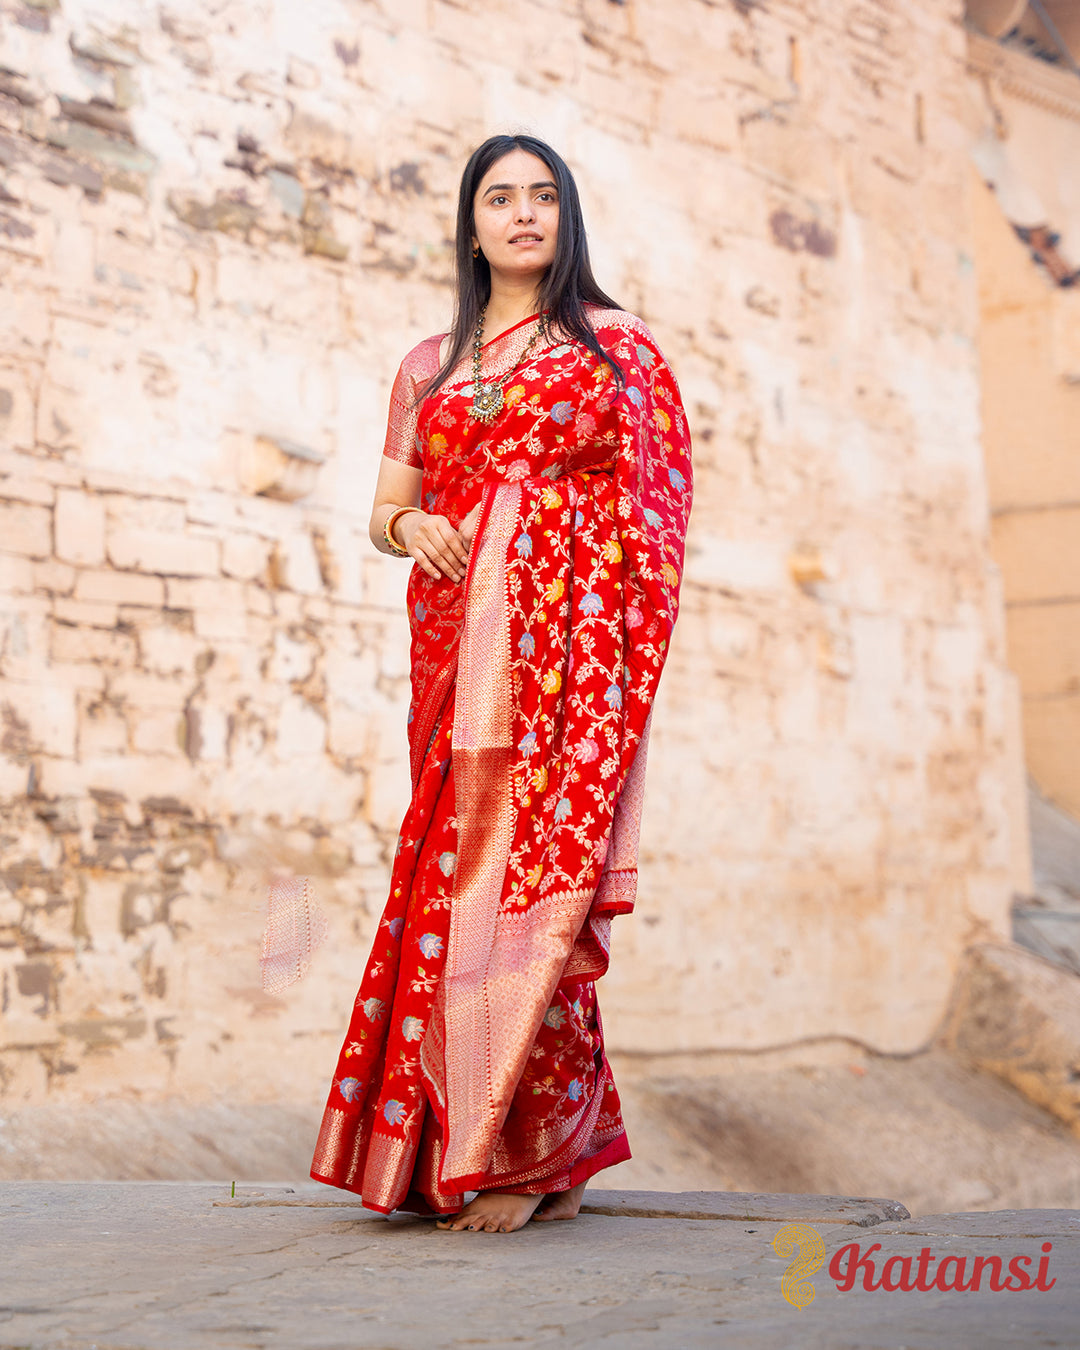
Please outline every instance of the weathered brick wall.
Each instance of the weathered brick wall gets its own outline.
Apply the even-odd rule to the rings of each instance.
[[[810,1035],[850,1034],[887,1048],[911,1048],[935,1026],[964,940],[1004,930],[1011,875],[1007,798],[1019,770],[1002,649],[1000,592],[987,552],[966,194],[963,41],[952,0],[755,4],[745,0],[535,0],[138,4],[0,0],[0,623],[0,710],[3,714],[0,1089],[14,1099],[107,1092],[316,1096],[323,1090],[379,909],[406,794],[404,568],[373,553],[365,535],[391,374],[410,344],[445,326],[455,185],[467,150],[493,129],[529,128],[558,144],[579,173],[601,283],[652,324],[678,371],[695,433],[698,486],[681,623],[657,714],[647,799],[639,915],[622,923],[605,1003],[610,1040],[627,1049],[757,1046]],[[313,874],[333,929],[310,977],[281,1000],[264,997],[257,982],[258,875],[267,860]],[[298,503],[254,495],[275,443],[314,486]]]

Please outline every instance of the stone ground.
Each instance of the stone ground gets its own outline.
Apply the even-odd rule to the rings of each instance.
[[[907,1220],[895,1202],[802,1195],[600,1192],[575,1223],[531,1225],[513,1235],[448,1234],[409,1216],[386,1220],[361,1209],[354,1197],[316,1184],[240,1187],[209,1183],[79,1183],[9,1182],[0,1184],[0,1347],[4,1350],[360,1350],[454,1350],[458,1347],[558,1346],[620,1350],[694,1350],[698,1347],[819,1347],[823,1350],[936,1350],[940,1347],[1074,1347],[1080,1315],[1080,1215],[1059,1209],[942,1214]],[[1057,1282],[1046,1292],[840,1290],[827,1274],[828,1259],[846,1243],[881,1244],[879,1258],[931,1249],[931,1277],[945,1255],[1030,1255],[1035,1270],[1044,1240],[1052,1242],[1048,1275]],[[826,1265],[811,1275],[815,1297],[797,1308],[780,1291],[788,1260],[773,1250],[774,1235],[789,1221],[816,1227],[826,1247]]]

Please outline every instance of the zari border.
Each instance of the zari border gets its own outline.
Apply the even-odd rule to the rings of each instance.
[[[315,1151],[310,1176],[327,1184],[361,1195],[365,1207],[384,1213],[391,1213],[401,1196],[407,1191],[413,1167],[415,1142],[408,1139],[388,1136],[371,1129],[369,1120],[330,1107],[325,1113]]]
[[[513,836],[511,662],[507,558],[520,511],[521,483],[501,481],[487,487],[466,583],[465,615],[460,642],[452,742],[458,838],[447,960],[429,1028],[433,1053],[441,1044],[445,1078],[445,1129],[440,1184],[449,1190],[456,1178],[486,1174],[493,1150],[544,1013],[592,900],[593,888],[559,893],[533,903],[525,913],[501,910],[503,883]],[[425,1066],[429,1084],[438,1075]]]
[[[458,855],[452,894],[450,933],[441,990],[430,1034],[443,1045],[447,1125],[443,1165],[453,1174],[466,1154],[470,1165],[465,1170],[479,1170],[474,1142],[485,1134],[492,1107],[490,1022],[485,984],[513,828],[510,773],[511,739],[511,672],[506,560],[520,504],[521,484],[500,481],[487,488],[467,576],[465,614],[460,640],[452,744],[458,838]]]

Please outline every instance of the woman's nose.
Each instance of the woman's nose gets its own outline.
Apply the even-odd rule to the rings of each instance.
[[[531,200],[527,198],[522,198],[518,204],[516,215],[516,219],[520,222],[529,222],[535,218],[535,214]]]

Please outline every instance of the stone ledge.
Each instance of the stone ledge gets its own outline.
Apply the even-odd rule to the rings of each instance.
[[[620,1217],[659,1217],[692,1220],[717,1220],[853,1224],[859,1227],[869,1227],[886,1222],[910,1219],[910,1212],[900,1202],[888,1199],[847,1198],[827,1195],[685,1192],[678,1193],[618,1191],[593,1191],[582,1206],[582,1213]]]
[[[848,1224],[863,1228],[910,1219],[910,1212],[900,1202],[888,1199],[849,1198],[825,1195],[734,1193],[694,1191],[682,1192],[624,1191],[596,1189],[589,1192],[580,1212],[591,1215],[624,1218],[665,1218],[687,1220],[787,1222]],[[288,1186],[269,1184],[253,1189],[249,1184],[238,1189],[237,1195],[210,1201],[214,1207],[233,1208],[362,1208],[357,1196],[317,1183]]]
[[[986,1237],[1026,1239],[1041,1239],[1059,1237],[1071,1237],[1080,1240],[1080,1210],[1060,1209],[1015,1210],[945,1213],[913,1218],[903,1222],[886,1224],[874,1231],[875,1240],[889,1235],[966,1238],[971,1237]]]

